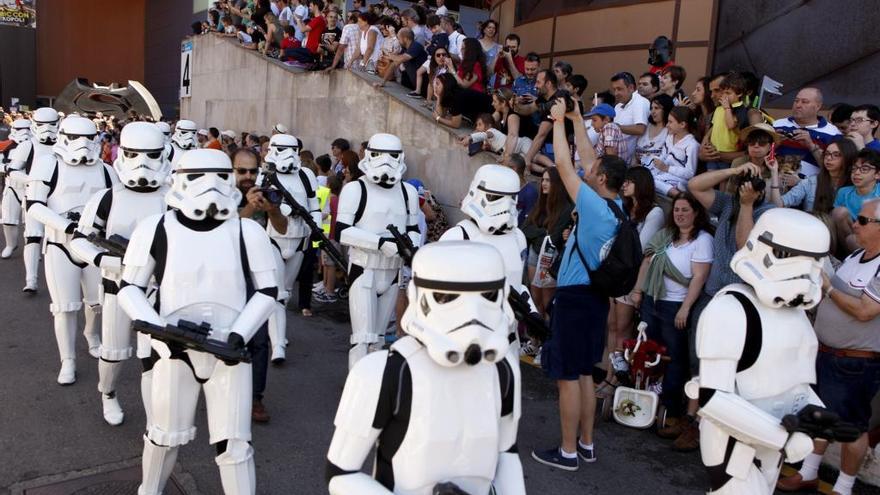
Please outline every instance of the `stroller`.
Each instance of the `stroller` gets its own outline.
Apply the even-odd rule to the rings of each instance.
[[[650,428],[659,416],[661,426],[665,421],[665,412],[660,410],[659,398],[665,365],[669,358],[664,356],[666,348],[655,341],[648,339],[646,334],[647,324],[642,321],[638,327],[637,339],[624,340],[623,362],[628,366],[621,366],[621,357],[612,355],[612,362],[618,361],[616,368],[629,368],[617,370],[617,375],[620,385],[616,388],[610,409],[615,420],[622,425],[640,429]]]

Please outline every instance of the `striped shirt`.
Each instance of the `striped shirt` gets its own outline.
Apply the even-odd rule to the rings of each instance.
[[[818,118],[817,124],[803,127],[796,123],[792,117],[775,120],[773,124],[774,128],[785,137],[776,150],[777,156],[798,155],[801,160],[801,172],[808,176],[818,174],[819,166],[810,149],[789,135],[798,130],[807,130],[811,137],[813,144],[824,150],[830,143],[838,140],[841,136],[839,129],[822,117]]]

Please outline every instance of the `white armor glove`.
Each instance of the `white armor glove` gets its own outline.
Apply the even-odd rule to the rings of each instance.
[[[383,243],[380,240],[380,245],[379,250],[384,256],[391,257],[398,256],[398,246],[394,241],[389,239],[385,239]]]

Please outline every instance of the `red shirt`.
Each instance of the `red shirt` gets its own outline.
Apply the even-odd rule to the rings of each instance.
[[[329,198],[330,220],[330,233],[329,238],[334,240],[335,236],[336,226],[336,221],[338,205],[338,195],[331,194]]]
[[[507,62],[503,53],[498,56],[494,69],[495,79],[494,86],[495,90],[504,87],[511,87],[513,83],[514,79],[507,66]],[[516,54],[513,58],[514,65],[520,74],[524,74],[524,66],[525,58]]]
[[[326,22],[324,16],[318,16],[309,21],[308,25],[311,29],[308,31],[304,45],[311,53],[316,54],[318,53],[319,45],[323,34],[326,29]]]
[[[657,74],[659,76],[660,73],[669,67],[675,65],[675,62],[670,60],[664,66],[660,67],[655,66],[651,66],[649,72],[653,74]]]
[[[282,39],[280,46],[281,50],[283,51],[288,49],[293,48],[301,47],[301,43],[295,38],[293,36]]]
[[[477,76],[476,81],[469,86],[469,90],[470,89],[481,92],[485,92],[485,87],[484,76],[481,64],[475,62],[473,69],[473,74],[469,77]],[[462,80],[470,78],[466,77],[462,66],[460,64],[457,73]]]

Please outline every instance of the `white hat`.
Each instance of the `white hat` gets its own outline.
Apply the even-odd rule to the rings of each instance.
[[[236,134],[235,131],[231,130],[225,130],[220,134],[223,136],[227,137],[231,139],[235,139],[236,138]]]
[[[274,126],[273,131],[274,131],[281,134],[287,134],[288,132],[288,127],[280,123],[278,123]]]
[[[207,129],[199,129],[197,132],[198,135],[209,137],[210,135]]]

